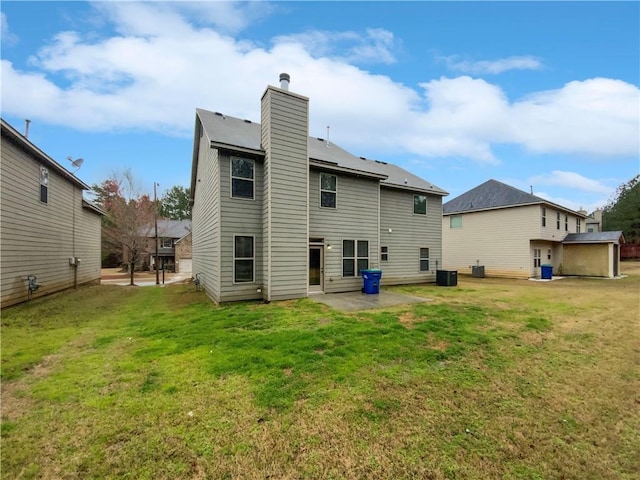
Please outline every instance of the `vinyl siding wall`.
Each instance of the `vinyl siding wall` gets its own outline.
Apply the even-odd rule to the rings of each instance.
[[[218,158],[219,154],[217,149],[210,148],[210,142],[206,135],[201,135],[198,154],[198,167],[192,214],[192,249],[193,255],[192,274],[200,279],[201,285],[212,300],[216,302],[220,302],[220,170]]]
[[[74,286],[74,266],[70,265],[69,257],[77,257],[82,259],[77,274],[77,284],[100,281],[100,230],[101,220],[99,215],[82,208],[82,189],[72,184],[49,168],[48,203],[40,203],[40,162],[35,160],[3,138],[2,142],[1,206],[0,258],[1,272],[1,302],[2,308],[28,299],[27,276],[31,274],[36,275],[41,288],[32,294],[34,298]]]
[[[337,208],[320,208],[320,172],[314,169],[310,171],[309,186],[309,238],[324,239],[324,292],[331,293],[358,290],[362,288],[362,277],[342,277],[342,240],[367,240],[369,244],[369,268],[379,268],[378,220],[379,198],[379,181],[342,175],[337,175]],[[326,248],[331,245],[331,250]]]
[[[309,173],[307,149],[308,133],[308,99],[292,93],[271,87],[268,87],[262,99],[262,145],[265,151],[264,172],[265,191],[263,215],[264,295],[265,300],[273,300],[305,297],[307,293],[308,219],[308,177]]]
[[[525,206],[462,214],[462,228],[450,229],[450,215],[442,216],[443,264],[445,269],[458,271],[463,274],[471,274],[472,268],[477,262],[485,267],[485,275],[490,276],[500,276],[520,278],[528,278],[532,274],[533,260],[531,239],[538,239],[541,235],[541,213],[539,205]]]
[[[427,195],[427,215],[414,215],[413,192],[380,188],[380,246],[388,246],[388,262],[379,261],[382,272],[381,284],[386,285],[435,281],[436,268],[442,268],[442,196]],[[420,248],[429,248],[429,272],[420,272]],[[380,259],[380,248],[376,254]]]
[[[263,179],[263,168],[262,161],[256,160],[254,164],[254,199],[236,198],[231,198],[230,155],[222,152],[219,157],[220,173],[220,199],[222,211],[220,230],[221,262],[221,281],[220,302],[256,299],[262,298],[261,290],[263,281],[262,240]],[[234,283],[234,239],[235,235],[254,236],[254,282],[240,283]]]

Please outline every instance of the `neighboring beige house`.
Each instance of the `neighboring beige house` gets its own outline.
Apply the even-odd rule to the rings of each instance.
[[[585,219],[586,228],[585,232],[589,233],[602,232],[603,214],[603,210],[599,209],[593,212]]]
[[[157,223],[158,253],[158,262],[159,268],[178,272],[178,264],[181,258],[182,253],[178,251],[176,243],[190,234],[192,226],[191,220],[180,220],[158,219]],[[148,228],[146,226],[142,235],[147,237],[145,250],[139,255],[136,265],[136,269],[154,269],[156,264],[155,229],[155,224]],[[129,260],[128,251],[123,248],[123,259],[126,264]],[[190,245],[187,259],[191,259]],[[187,268],[188,264],[182,267]]]
[[[181,238],[175,241],[175,246],[176,273],[187,274],[192,274],[192,234],[190,230],[189,232]]]
[[[261,100],[261,124],[200,109],[196,113],[191,189],[193,229],[193,273],[198,276],[201,286],[215,302],[256,299],[268,301],[306,297],[311,294],[356,291],[362,288],[361,270],[376,268],[382,269],[382,284],[433,282],[436,277],[436,267],[441,261],[442,198],[447,192],[395,165],[355,156],[325,139],[309,137],[309,99],[288,90],[289,76],[283,73],[280,88],[268,86]]]
[[[101,210],[83,198],[83,191],[90,187],[59,164],[2,119],[1,124],[0,225],[0,266],[1,306],[6,307],[36,297],[83,284],[100,282],[101,250]]]
[[[474,267],[484,267],[485,276],[500,276],[521,278],[540,277],[542,264],[553,265],[553,274],[609,276],[617,271],[617,267],[605,272],[601,267],[603,259],[597,259],[590,255],[588,260],[576,261],[574,252],[580,250],[576,245],[591,245],[592,238],[580,236],[585,232],[585,215],[553,203],[495,180],[490,180],[443,204],[443,268],[471,274],[482,270]],[[617,265],[620,253],[611,252],[617,256],[613,262]]]

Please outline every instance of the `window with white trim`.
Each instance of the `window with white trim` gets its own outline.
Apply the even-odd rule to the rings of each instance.
[[[343,240],[342,256],[343,258],[343,277],[350,277],[359,276],[361,270],[369,268],[369,242],[365,240]]]
[[[250,283],[254,281],[255,261],[254,236],[246,236],[236,235],[234,238],[234,283]]]
[[[568,231],[568,214],[565,214],[564,218],[565,226],[565,231]]]
[[[413,213],[415,214],[426,215],[427,211],[427,200],[426,195],[414,194],[414,202]]]
[[[542,227],[546,227],[546,208],[544,207],[541,208],[542,214],[541,221]]]
[[[254,193],[255,187],[254,176],[255,164],[254,160],[231,156],[231,196],[234,198],[239,198],[254,199]]]
[[[581,220],[582,219],[578,218],[576,220],[576,233],[581,233]]]
[[[534,268],[540,267],[541,265],[541,249],[534,249]]]
[[[42,165],[40,168],[40,201],[45,204],[48,203],[48,188],[49,176],[48,169]]]
[[[557,212],[557,229],[560,230],[561,221],[560,212]]]
[[[450,228],[453,229],[458,229],[462,228],[462,215],[452,215],[448,218],[450,218]]]
[[[321,207],[328,208],[337,208],[337,179],[336,175],[329,174],[325,173],[320,173],[320,203]]]
[[[160,247],[163,248],[173,248],[173,239],[171,238],[161,238],[160,243]]]
[[[389,249],[389,247],[387,246],[381,246],[381,261],[385,261],[384,262],[388,261]]]
[[[420,253],[419,251],[420,256],[419,263],[421,272],[428,271],[429,271],[429,248],[420,247]]]

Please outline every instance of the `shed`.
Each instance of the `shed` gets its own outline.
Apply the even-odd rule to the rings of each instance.
[[[609,231],[605,232],[572,233],[566,236],[563,242],[563,275],[574,275],[604,277],[614,278],[620,275],[620,245],[624,243],[624,237],[622,231]]]

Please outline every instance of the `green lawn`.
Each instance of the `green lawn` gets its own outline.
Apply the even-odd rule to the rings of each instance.
[[[173,285],[162,288],[102,286],[83,288],[34,301],[2,311],[2,437],[1,468],[3,478],[86,479],[90,478],[339,479],[446,479],[629,479],[638,477],[639,426],[638,309],[640,282],[638,264],[623,264],[631,276],[622,280],[569,279],[550,283],[460,277],[458,287],[417,286],[397,287],[393,290],[430,298],[428,303],[357,313],[342,313],[308,300],[215,306],[191,285]]]

